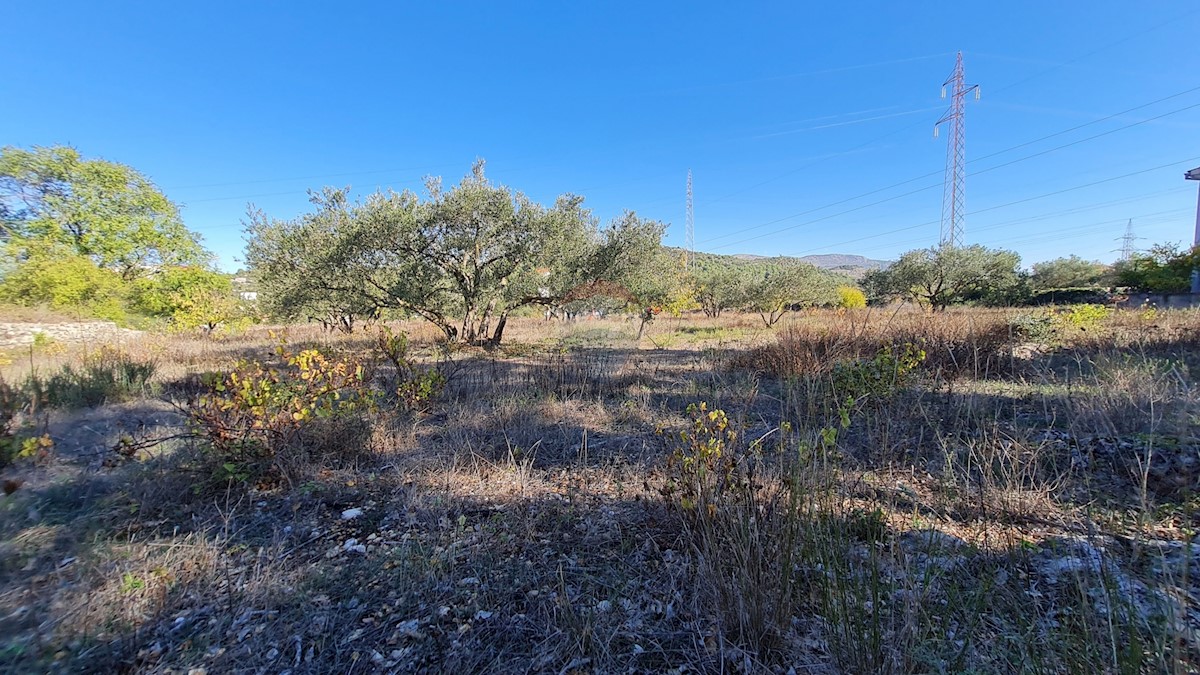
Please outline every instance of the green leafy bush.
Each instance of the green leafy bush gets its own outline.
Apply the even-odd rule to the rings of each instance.
[[[1104,305],[1085,303],[1058,310],[1042,310],[1018,315],[1009,321],[1010,330],[1015,338],[1052,345],[1060,343],[1073,332],[1096,330],[1112,314],[1112,310]]]
[[[1037,311],[1017,315],[1009,320],[1009,327],[1014,337],[1018,339],[1041,343],[1052,343],[1058,339],[1058,324],[1052,312],[1046,311]]]
[[[1097,304],[1078,304],[1070,307],[1066,312],[1059,315],[1062,323],[1072,328],[1084,330],[1092,329],[1098,326],[1113,313],[1109,307]]]
[[[872,358],[838,362],[833,368],[831,374],[834,387],[839,399],[846,398],[857,400],[867,397],[874,399],[888,399],[909,383],[913,373],[926,359],[926,352],[915,344],[907,343],[898,351],[890,347],[885,347],[877,352]]]
[[[357,433],[363,431],[365,414],[376,407],[379,398],[370,386],[371,375],[367,367],[355,357],[332,355],[313,349],[290,353],[282,343],[276,350],[282,365],[272,365],[242,360],[229,372],[209,374],[204,381],[205,392],[189,404],[189,417],[193,428],[208,444],[218,461],[218,475],[238,479],[261,478],[272,472],[287,479],[295,462],[307,460],[312,455],[350,449],[345,447],[363,439]]]
[[[33,250],[27,259],[6,275],[0,287],[0,299],[22,306],[46,306],[56,310],[65,310],[85,315],[120,322],[127,316],[125,290],[121,277],[115,272],[100,267],[88,257],[69,253],[58,249],[47,248]]]
[[[858,309],[867,307],[867,297],[863,291],[853,286],[842,286],[837,289],[837,307],[845,309]]]

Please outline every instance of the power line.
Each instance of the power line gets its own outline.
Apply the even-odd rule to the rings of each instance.
[[[1200,91],[1200,85],[1162,98],[1108,115],[1095,120],[1025,142],[967,161],[966,164],[972,164],[1005,154],[1009,152],[1097,124],[1169,100],[1195,92]],[[703,243],[709,243],[813,213],[916,182],[922,179],[938,175],[942,171],[933,171],[906,180],[784,217],[707,239]],[[1083,139],[1079,140],[1000,165],[971,173],[975,175],[1021,161],[1108,135],[1174,114],[1195,108],[1200,104],[1196,104],[1147,119],[1139,121]],[[910,196],[916,192],[910,192],[896,197]],[[744,243],[748,239],[733,243]],[[727,244],[716,248],[725,248]]]
[[[1143,200],[1170,193],[1179,193],[1178,188],[1173,190],[1161,191],[1130,198],[1125,198],[1103,202],[1083,207],[1077,207],[1038,215],[994,223],[978,228],[978,231],[989,231],[1003,227],[1041,221],[1059,217]],[[940,221],[929,221],[906,226],[802,251],[795,255],[803,255],[840,247],[903,232],[924,228],[938,223]],[[890,242],[871,250],[875,250],[879,248],[897,246],[899,242]],[[925,239],[907,240],[905,243],[919,243]]]
[[[1199,158],[1191,158],[1122,175],[1088,183],[1006,203],[974,211],[970,215],[987,212],[1027,202],[1099,185],[1169,167],[1199,159]],[[899,228],[854,240],[835,244],[822,248],[830,248],[903,231],[911,230],[935,224],[941,221],[930,221],[925,223]]]
[[[1038,157],[1118,132],[1123,130],[1195,108],[1200,107],[1200,103],[1185,107],[1132,123],[1085,138],[1074,141],[997,165],[978,170],[968,175],[974,176]],[[819,222],[915,194],[938,187],[934,184],[858,207],[752,237],[721,245],[713,248],[720,249],[777,234],[805,225]],[[804,215],[856,200],[862,197],[882,192],[932,176],[939,172],[933,172],[826,205],[757,225],[717,238],[722,238],[786,221]],[[1006,149],[971,161],[971,163],[1006,153],[1011,149]],[[1028,145],[1032,142],[1022,143],[1021,147]],[[1123,113],[1118,113],[1107,118],[1110,118]],[[1062,135],[1060,132],[1050,136]]]
[[[417,166],[391,169],[359,171],[285,178],[230,182],[168,187],[164,187],[163,191],[168,191],[249,185],[279,182],[284,182],[304,180],[312,180],[361,175],[369,175],[385,173],[396,173],[404,171],[431,170],[451,166],[449,163],[430,166]]]
[[[768,179],[741,189],[736,190],[703,202],[702,205],[708,205],[750,191],[825,162],[832,158],[849,154],[870,146],[891,137],[924,124],[924,122],[918,121],[853,147],[846,151],[822,156],[815,160]]]
[[[1054,71],[1073,64],[1141,36],[1166,26],[1174,24],[1199,12],[1200,10],[1192,10],[1163,22],[1155,24],[1138,32],[1126,36],[1120,39],[1102,46],[1092,51],[1066,61],[1005,86],[992,92],[993,94],[1002,92],[1043,76]]]

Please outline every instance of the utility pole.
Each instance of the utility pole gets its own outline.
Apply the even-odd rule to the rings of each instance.
[[[1193,247],[1200,246],[1200,194],[1198,194],[1197,209]],[[1191,275],[1191,286],[1190,291],[1194,294],[1200,293],[1200,270],[1194,268]],[[1200,181],[1200,167],[1185,173],[1185,179]]]
[[[965,109],[966,95],[973,91],[978,101],[980,93],[978,85],[967,86],[965,82],[962,53],[958,51],[954,70],[942,87],[942,98],[946,98],[946,87],[951,86],[950,107],[935,125],[934,134],[936,139],[940,125],[948,122],[950,127],[947,152],[940,236],[940,246],[961,246],[964,242],[964,218],[965,214],[964,197],[965,167]]]
[[[693,203],[692,171],[689,168],[687,176],[686,207],[686,245],[687,249],[686,266],[690,271],[694,266],[695,262],[695,241]]]

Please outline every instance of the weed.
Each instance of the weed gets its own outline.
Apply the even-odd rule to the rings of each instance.
[[[150,381],[157,369],[154,362],[140,360],[125,352],[115,348],[105,346],[85,356],[82,366],[78,368],[65,363],[58,372],[44,378],[35,372],[28,376],[22,387],[24,394],[37,404],[68,408],[94,407],[108,403],[124,401],[146,395],[150,390]]]
[[[1009,326],[1014,336],[1020,339],[1043,344],[1050,344],[1057,341],[1059,325],[1056,321],[1054,315],[1048,311],[1040,310],[1040,311],[1018,314],[1009,321]]]
[[[376,338],[376,350],[394,367],[395,377],[394,391],[401,406],[408,411],[417,411],[442,394],[446,384],[446,377],[437,369],[420,369],[408,355],[409,346],[407,336],[402,333],[395,333],[386,326],[382,326]]]

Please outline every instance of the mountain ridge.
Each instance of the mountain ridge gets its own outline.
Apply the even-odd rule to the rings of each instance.
[[[733,254],[729,256],[740,260],[752,261],[762,259],[779,258],[793,260],[807,263],[822,269],[861,268],[867,270],[880,269],[888,267],[892,261],[879,260],[853,254],[836,254],[828,254],[797,256],[766,256],[751,254]]]

